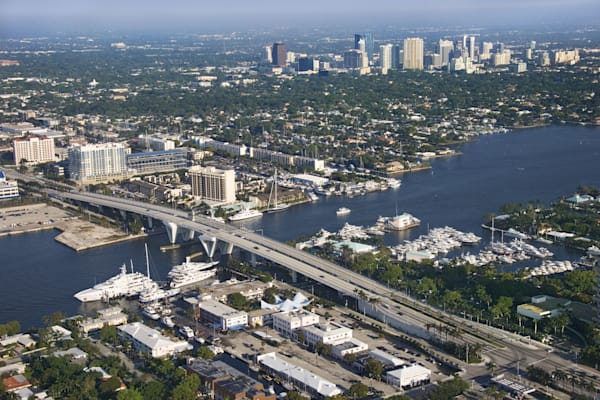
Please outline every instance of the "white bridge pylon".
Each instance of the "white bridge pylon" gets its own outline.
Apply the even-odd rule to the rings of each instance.
[[[166,222],[162,221],[165,226],[169,240],[172,245],[176,243],[177,238],[177,234],[180,233],[181,238],[185,241],[192,240],[195,236],[196,231],[184,228],[180,229],[176,223],[172,222]]]
[[[217,241],[216,237],[205,234],[201,234],[198,238],[200,241],[202,245],[205,252],[212,261],[217,245]]]

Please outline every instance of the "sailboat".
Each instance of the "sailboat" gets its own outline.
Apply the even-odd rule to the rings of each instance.
[[[275,169],[273,185],[271,187],[271,191],[269,197],[269,201],[267,206],[266,213],[270,213],[279,212],[289,208],[289,204],[278,204],[277,195],[278,190],[277,181],[277,169]],[[274,199],[273,205],[271,208],[271,200],[272,196]]]

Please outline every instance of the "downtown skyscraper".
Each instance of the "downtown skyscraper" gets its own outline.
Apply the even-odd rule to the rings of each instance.
[[[408,70],[424,70],[424,43],[422,38],[408,38],[404,40],[403,67],[403,69]]]

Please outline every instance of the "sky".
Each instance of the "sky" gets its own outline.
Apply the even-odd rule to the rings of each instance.
[[[238,27],[292,27],[304,24],[314,26],[353,24],[375,25],[379,23],[410,25],[436,26],[458,24],[489,25],[541,23],[548,24],[567,22],[600,23],[600,0],[374,0],[211,0],[0,0],[0,34],[4,35],[29,29],[61,32],[95,30],[115,31],[124,30],[157,31],[197,29],[199,33],[203,27],[209,30],[221,29],[231,31]]]

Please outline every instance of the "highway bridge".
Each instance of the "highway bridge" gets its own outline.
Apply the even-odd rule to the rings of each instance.
[[[391,326],[426,339],[431,336],[425,327],[445,324],[462,332],[461,341],[483,345],[485,355],[499,367],[514,370],[519,363],[521,367],[542,362],[554,368],[563,368],[571,363],[565,358],[571,356],[556,352],[550,352],[551,348],[535,342],[525,343],[522,336],[462,318],[446,314],[428,305],[424,304],[369,278],[353,272],[336,264],[259,234],[200,215],[191,217],[188,212],[122,198],[84,192],[62,192],[46,189],[50,197],[83,202],[100,207],[108,207],[145,216],[165,224],[170,239],[173,243],[180,231],[187,240],[198,236],[208,254],[212,255],[216,241],[226,243],[229,248],[234,246],[266,259],[329,287],[343,295],[357,299],[359,310]],[[484,367],[470,367],[466,377],[473,377],[488,374]],[[594,379],[598,379],[597,373],[593,370]]]

